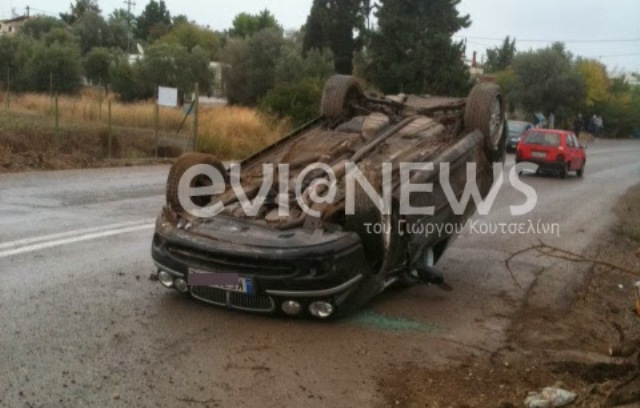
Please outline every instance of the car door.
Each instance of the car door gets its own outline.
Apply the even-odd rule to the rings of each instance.
[[[578,166],[576,158],[576,147],[577,147],[574,136],[570,133],[564,134],[567,161],[569,162],[569,170],[575,170]]]

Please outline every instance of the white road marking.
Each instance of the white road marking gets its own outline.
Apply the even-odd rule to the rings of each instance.
[[[30,238],[4,243],[0,243],[0,250],[8,249],[9,248],[14,249],[22,246],[35,244],[40,242],[53,240],[85,234],[126,227],[153,223],[155,219],[146,219],[148,220],[143,220],[119,223],[75,230],[59,233]]]
[[[14,249],[2,251],[0,253],[0,258],[3,258],[20,254],[46,249],[58,246],[66,245],[74,243],[102,238],[117,235],[155,228],[155,224],[146,224],[108,230],[65,238],[29,245]]]

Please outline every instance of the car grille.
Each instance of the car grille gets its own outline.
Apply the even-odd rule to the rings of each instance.
[[[270,297],[265,295],[252,295],[241,293],[228,291],[223,289],[205,286],[191,286],[191,292],[192,296],[197,299],[205,302],[221,306],[226,306],[235,309],[250,311],[265,312],[272,312],[275,308],[274,300]]]

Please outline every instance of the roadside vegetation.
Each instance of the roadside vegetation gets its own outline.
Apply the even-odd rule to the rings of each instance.
[[[119,8],[106,15],[96,0],[74,0],[69,10],[58,17],[38,16],[26,22],[16,35],[0,37],[0,99],[4,108],[8,91],[11,96],[10,113],[37,114],[50,118],[53,113],[53,95],[59,95],[59,110],[61,122],[94,123],[97,128],[104,128],[107,99],[112,101],[112,126],[154,130],[154,102],[157,86],[177,87],[180,102],[188,102],[198,82],[201,95],[219,95],[223,90],[232,108],[202,108],[199,147],[224,159],[240,159],[317,116],[324,82],[335,73],[358,76],[367,91],[379,93],[406,93],[465,96],[475,82],[460,56],[466,52],[464,41],[453,38],[455,33],[471,24],[470,16],[458,13],[459,0],[380,0],[375,4],[369,0],[314,0],[305,23],[299,30],[285,31],[271,11],[238,14],[227,30],[200,26],[183,15],[172,15],[164,0],[149,0],[138,16]],[[573,56],[559,43],[537,51],[517,52],[517,39],[506,38],[503,46],[488,50],[484,71],[495,76],[507,96],[513,116],[531,120],[533,113],[556,114],[556,126],[568,128],[578,113],[588,118],[595,113],[605,118],[604,137],[626,137],[640,130],[640,88],[634,88],[598,62]],[[184,119],[182,109],[161,109],[159,128],[164,133],[175,133]],[[187,119],[182,132],[189,133],[192,121]],[[215,71],[210,64],[215,61],[222,69]]]
[[[484,67],[487,73],[495,75],[498,82],[507,96],[512,114],[523,116],[528,120],[532,120],[533,113],[554,114],[556,118],[556,126],[570,129],[578,113],[588,118],[594,115],[602,116],[605,120],[604,137],[625,138],[640,130],[640,87],[630,85],[620,74],[616,75],[608,71],[606,66],[596,60],[583,58],[570,54],[562,43],[555,43],[548,47],[536,51],[517,52],[515,39],[507,37],[502,46],[487,51],[487,61]]]

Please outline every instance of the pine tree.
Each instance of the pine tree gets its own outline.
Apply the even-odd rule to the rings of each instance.
[[[461,29],[469,26],[471,22],[468,15],[461,16],[456,9],[461,0],[380,0],[380,5],[376,14],[379,28],[371,33],[371,41],[369,52],[371,62],[366,71],[367,78],[385,93],[399,93],[458,95],[465,95],[470,85],[468,70],[463,62],[464,44],[452,41],[452,36]]]
[[[326,47],[330,48],[334,55],[334,68],[337,73],[351,75],[353,70],[353,54],[362,48],[362,34],[365,30],[365,23],[370,7],[370,0],[314,0],[305,28],[305,35],[302,48],[305,53],[311,49],[321,50]]]
[[[493,73],[503,71],[511,65],[516,52],[516,42],[515,38],[511,41],[508,35],[503,42],[502,46],[487,50],[487,60],[484,66],[485,73]]]

